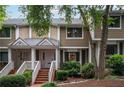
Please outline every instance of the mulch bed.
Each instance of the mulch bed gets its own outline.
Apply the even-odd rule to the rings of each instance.
[[[124,87],[124,80],[88,80],[86,81],[73,84],[70,84],[60,85],[60,87]]]
[[[63,81],[57,81],[57,84],[61,84],[65,83],[76,82],[82,81],[86,80],[79,77],[68,77],[67,80]]]

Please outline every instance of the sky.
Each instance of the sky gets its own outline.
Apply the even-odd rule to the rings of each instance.
[[[22,11],[19,11],[18,7],[19,9],[19,5],[11,5],[7,7],[7,14],[8,18],[24,18],[24,15],[20,12]],[[59,17],[58,12],[57,10],[52,10],[53,13],[55,18],[58,18]]]
[[[7,7],[7,14],[8,18],[20,18],[24,17],[22,13],[21,14],[21,10],[20,12],[18,8],[20,7],[17,5],[11,5]]]
[[[20,10],[19,12],[19,7],[21,6],[17,5],[9,5],[7,8],[7,17],[10,18],[24,18],[24,16],[21,12]],[[56,9],[58,8],[52,10],[53,15],[54,13],[53,17],[56,18],[63,18],[63,14],[62,16],[58,15],[58,12],[60,12]],[[73,18],[79,18],[79,15],[77,15]]]

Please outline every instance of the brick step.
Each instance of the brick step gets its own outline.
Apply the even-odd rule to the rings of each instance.
[[[37,76],[37,78],[48,78],[48,74],[47,76],[40,75],[42,76]]]
[[[38,75],[48,75],[48,73],[45,73],[41,72],[43,73],[38,73]]]
[[[37,78],[36,81],[47,81],[49,79],[47,78]]]
[[[48,81],[36,81],[35,84],[41,84],[46,82]]]
[[[38,73],[35,83],[36,84],[40,84],[44,83],[48,81],[48,75],[49,69],[41,69]]]

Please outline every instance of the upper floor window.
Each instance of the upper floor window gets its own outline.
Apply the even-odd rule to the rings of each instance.
[[[0,38],[10,38],[10,27],[3,27],[0,31]]]
[[[111,24],[110,23],[109,28],[121,28],[121,17],[119,16],[110,16],[113,20]]]
[[[82,28],[76,27],[68,27],[67,30],[67,38],[82,38],[83,37],[82,34]]]

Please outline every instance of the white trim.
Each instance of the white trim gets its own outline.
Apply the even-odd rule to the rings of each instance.
[[[0,37],[0,39],[12,39],[12,28],[10,27],[9,26],[10,30],[10,37]]]
[[[54,45],[48,40],[46,39],[44,40],[37,45],[41,46],[44,42],[48,42],[50,45]]]
[[[112,41],[113,39],[113,41],[116,40],[124,40],[124,38],[108,38],[108,40]],[[95,38],[92,40],[101,40],[101,38]]]
[[[67,28],[68,28],[70,27],[66,27],[66,39],[84,39],[84,32],[82,27],[75,27],[78,28],[82,28],[82,37],[67,37]],[[71,27],[74,28],[74,27],[75,26]]]
[[[18,39],[17,41],[12,44],[12,45],[16,45],[19,41],[23,43],[25,45],[27,45],[27,43],[25,43],[22,39]]]
[[[32,38],[32,29],[30,25],[29,28],[29,38]]]
[[[122,29],[122,16],[120,15],[121,16],[117,15],[112,15],[109,17],[114,16],[119,16],[120,18],[120,27],[108,27],[108,29]]]
[[[51,36],[51,27],[49,27],[48,38],[52,37]]]
[[[0,49],[8,49],[8,47],[0,47]]]
[[[16,35],[15,36],[16,39],[20,38],[19,37],[19,27],[17,25],[15,32]]]
[[[88,47],[75,47],[71,46],[73,47],[69,46],[67,47],[58,47],[60,48],[64,48],[62,49],[69,48],[73,48],[71,49],[75,48],[80,49],[90,48]]]

